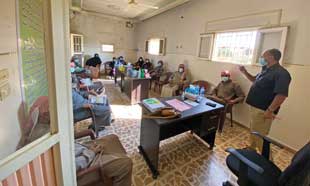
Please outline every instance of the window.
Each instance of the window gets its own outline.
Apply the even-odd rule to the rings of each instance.
[[[279,27],[277,28],[263,29],[259,29],[247,31],[222,32],[214,33],[202,34],[200,38],[200,42],[198,54],[198,57],[203,59],[210,60],[217,62],[224,62],[247,65],[248,64],[258,64],[258,59],[263,51],[267,49],[274,48],[279,49],[283,54],[284,52],[287,32],[287,27]],[[280,62],[282,62],[282,58]]]
[[[71,49],[72,55],[77,54],[82,54],[83,52],[83,35],[75,34],[71,34]]]
[[[102,47],[102,52],[114,52],[114,45],[103,44]]]
[[[156,55],[164,55],[165,51],[165,39],[155,38],[157,39],[150,39],[146,41],[145,46],[145,52],[149,53],[147,54]]]
[[[252,31],[248,32],[238,32],[222,33],[216,34],[213,51],[212,58],[213,61],[218,61],[235,63],[242,64],[251,64],[253,57],[254,50],[256,37],[257,33],[256,31]]]

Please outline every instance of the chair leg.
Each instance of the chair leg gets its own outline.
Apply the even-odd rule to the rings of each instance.
[[[231,107],[230,113],[231,127],[233,127],[233,114],[232,109]]]

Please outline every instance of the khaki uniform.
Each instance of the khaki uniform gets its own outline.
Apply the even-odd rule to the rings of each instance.
[[[161,97],[169,97],[174,96],[176,95],[176,91],[182,89],[184,84],[189,82],[190,80],[190,78],[188,74],[184,72],[185,74],[178,72],[174,72],[170,80],[170,83],[163,86],[161,94]],[[182,81],[184,82],[181,82]]]
[[[233,80],[230,80],[226,82],[220,82],[216,88],[212,91],[212,95],[210,98],[214,100],[223,104],[224,104],[225,108],[221,114],[219,124],[219,132],[222,132],[224,124],[226,118],[226,114],[231,108],[232,110],[232,105],[226,104],[226,101],[224,100],[229,100],[236,99],[237,102],[240,102],[244,100],[245,96],[245,95],[240,86],[232,81]]]
[[[270,130],[272,122],[272,119],[266,119],[264,116],[264,112],[266,112],[262,110],[251,106],[250,109],[250,128],[251,132],[258,132],[264,136],[267,136]],[[253,149],[257,150],[260,152],[262,152],[263,142],[263,140],[259,137],[252,134],[251,133],[250,140],[250,148]]]
[[[116,135],[109,135],[93,141],[86,142],[84,145],[90,149],[101,149],[94,158],[90,166],[91,167],[98,165],[100,165],[101,170],[101,174],[97,173],[90,173],[84,176],[78,180],[78,186],[102,185],[125,186],[131,186],[132,180],[132,165],[133,167],[132,161],[127,155],[126,157],[126,152]],[[100,180],[105,180],[103,181],[98,182]],[[96,184],[93,183],[96,182]]]

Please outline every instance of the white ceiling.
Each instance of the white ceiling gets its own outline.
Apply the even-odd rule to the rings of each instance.
[[[128,0],[73,0],[73,6],[76,7],[80,2],[80,7],[83,11],[87,11],[97,13],[131,19],[143,20],[153,16],[161,13],[177,6],[185,3],[190,0],[135,0],[137,4],[128,4]],[[158,7],[160,9],[154,9],[142,5],[146,5]]]

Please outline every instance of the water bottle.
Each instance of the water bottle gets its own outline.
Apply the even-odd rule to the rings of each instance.
[[[201,87],[200,92],[200,96],[203,97],[205,96],[205,88],[203,87]]]

